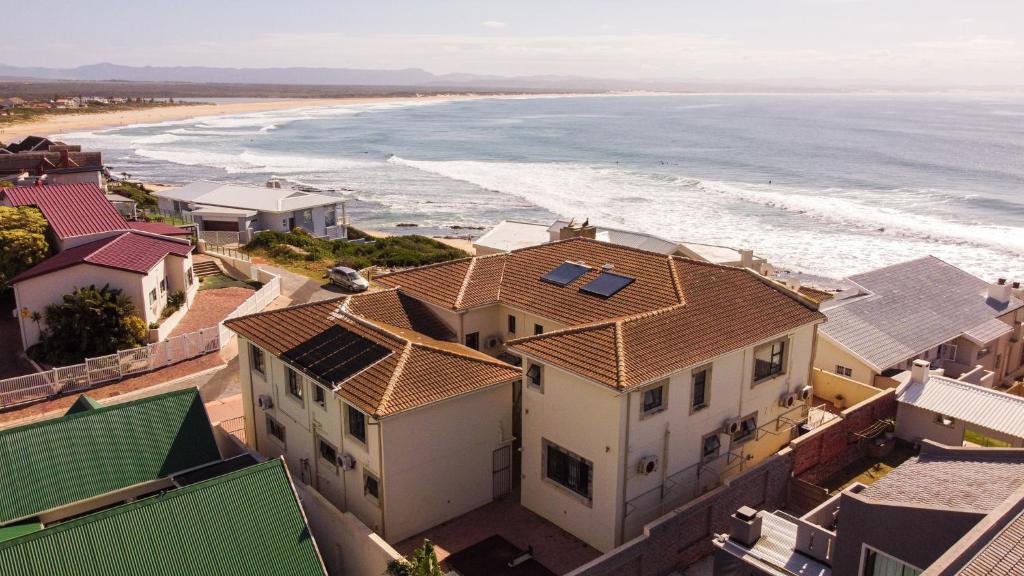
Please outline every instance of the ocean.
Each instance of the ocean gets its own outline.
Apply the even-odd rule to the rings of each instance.
[[[473,235],[504,219],[549,222],[560,216],[652,233],[672,239],[751,248],[784,270],[837,278],[931,253],[980,277],[1024,279],[1024,97],[1005,96],[709,95],[542,97],[333,106],[202,118],[63,135],[65,140],[102,150],[112,171],[146,181],[178,184],[200,179],[261,184],[272,177],[329,191],[349,199],[349,217],[356,227],[402,233]]]

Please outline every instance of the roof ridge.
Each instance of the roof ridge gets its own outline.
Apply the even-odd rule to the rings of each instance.
[[[475,257],[470,260],[469,266],[465,274],[458,294],[456,297],[454,304],[455,310],[461,307],[462,300],[470,282],[478,260]]]
[[[603,319],[592,322],[568,327],[563,329],[555,330],[541,334],[527,336],[509,341],[509,345],[522,343],[539,340],[549,337],[565,335],[596,329],[603,328],[619,323],[626,323],[661,314],[666,313],[679,308],[685,307],[686,303],[678,303],[665,307],[644,311],[629,315]]]
[[[1024,397],[1017,396],[1009,393],[968,382],[951,378],[946,376],[932,376],[922,385],[927,387],[927,383],[933,379],[944,384],[953,385],[1004,400],[1009,400],[1024,404]]]
[[[405,346],[398,360],[387,385],[376,408],[374,416],[384,412],[393,394],[398,381],[410,356],[413,345],[411,341],[407,340]]]
[[[493,255],[487,255],[483,256],[469,256],[462,258],[418,266],[412,267],[408,269],[399,271],[389,272],[385,274],[378,275],[376,279],[386,278],[403,274],[406,272],[415,270],[416,271],[427,269],[453,265],[453,264],[469,260],[473,260],[477,258],[485,258]]]
[[[232,324],[245,319],[261,316],[270,316],[301,308],[313,307],[336,302],[352,297],[350,296],[340,296],[336,298],[315,301],[292,305],[286,307],[273,310],[265,310],[225,320],[225,324]]]
[[[672,255],[668,255],[668,265],[670,273],[670,277],[673,285],[673,288],[679,299],[680,304],[685,304],[686,301],[684,292],[682,288],[681,281],[678,276],[678,272],[675,261],[673,259]]]
[[[87,255],[83,257],[83,260],[87,261],[91,258],[97,256],[106,250],[112,247],[112,245],[132,233],[131,231],[126,231],[119,234],[116,234],[100,240],[101,241],[105,241],[105,243],[98,247]]]
[[[615,322],[615,328],[613,332],[616,352],[616,367],[617,371],[616,378],[617,388],[625,388],[626,375],[624,342],[622,332],[622,321]]]
[[[458,351],[433,345],[431,342],[422,342],[409,340],[410,344],[415,347],[419,347],[447,355],[472,361],[488,364],[499,367],[515,368],[515,367],[496,358],[487,355],[483,353],[479,355],[462,353]],[[463,346],[456,343],[449,343],[455,346]],[[436,339],[429,338],[434,342]]]

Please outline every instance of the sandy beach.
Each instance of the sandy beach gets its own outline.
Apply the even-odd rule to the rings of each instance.
[[[426,101],[448,101],[483,98],[488,96],[466,95],[439,95],[418,97],[387,97],[324,99],[272,99],[257,101],[183,105],[124,111],[56,115],[33,121],[0,127],[0,142],[16,141],[30,135],[47,136],[72,132],[77,132],[186,119],[203,116],[226,115],[298,108],[339,105],[370,104],[383,102]]]

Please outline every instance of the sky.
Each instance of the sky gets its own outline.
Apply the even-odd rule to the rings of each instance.
[[[241,67],[304,66],[382,69],[421,68],[437,74],[468,73],[509,76],[566,75],[624,79],[757,80],[817,79],[837,82],[924,83],[951,85],[1024,85],[1024,0],[714,0],[692,1],[521,0],[379,1],[317,0],[109,0],[89,2],[54,0],[43,11],[33,2],[12,2],[3,9],[5,21],[23,23],[7,27],[0,39],[0,63],[22,66],[70,67],[101,62],[160,66],[193,65]]]

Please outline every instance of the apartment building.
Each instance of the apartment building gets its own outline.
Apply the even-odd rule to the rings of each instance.
[[[390,290],[261,313],[228,321],[225,325],[239,335],[239,358],[247,441],[250,447],[269,457],[284,457],[297,480],[310,485],[341,510],[350,512],[389,542],[397,542],[508,494],[511,484],[510,469],[496,475],[494,461],[511,458],[513,405],[512,382],[520,377],[519,370],[485,354],[451,342],[452,334],[423,304]]]
[[[463,345],[521,366],[520,381],[514,384],[514,463],[523,505],[603,552],[640,533],[643,524],[719,484],[721,479],[765,458],[790,440],[808,394],[815,327],[824,319],[810,300],[751,271],[651,252],[585,238],[574,238],[509,252],[423,267],[377,278],[406,297],[420,302],[442,321]]]
[[[821,304],[821,310],[829,319],[822,327],[815,355],[815,367],[882,388],[892,388],[905,379],[895,377],[910,370],[914,359],[925,359],[947,376],[958,378],[981,367],[977,379],[989,387],[1007,383],[1024,374],[1024,306],[1019,283],[1009,283],[1004,279],[989,283],[934,257],[929,256],[849,277],[854,287]]]

